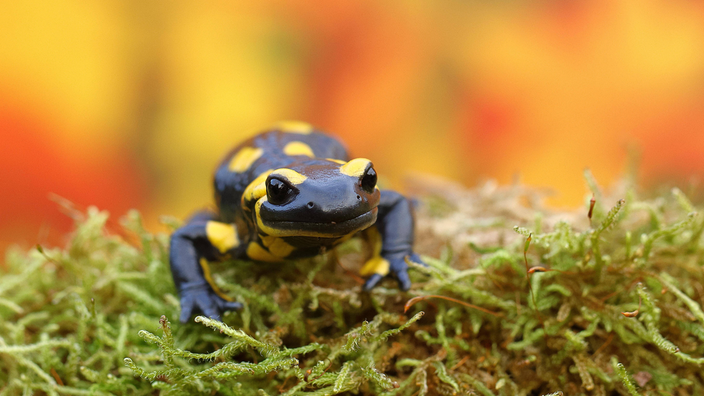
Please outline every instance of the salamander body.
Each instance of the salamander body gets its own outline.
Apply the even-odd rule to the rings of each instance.
[[[240,308],[241,304],[233,301],[212,283],[207,262],[231,257],[266,262],[274,262],[318,255],[365,230],[381,237],[381,247],[363,267],[360,274],[368,277],[364,285],[365,291],[373,288],[387,275],[394,275],[403,291],[411,287],[405,257],[420,262],[419,258],[413,251],[413,222],[412,207],[408,199],[391,190],[380,190],[377,186],[377,174],[370,160],[362,158],[350,159],[344,146],[337,140],[302,122],[284,122],[244,142],[231,151],[217,167],[214,177],[214,187],[217,212],[203,211],[196,214],[171,235],[170,262],[175,284],[181,299],[181,321],[185,323],[193,314],[200,313],[218,319],[222,312]]]

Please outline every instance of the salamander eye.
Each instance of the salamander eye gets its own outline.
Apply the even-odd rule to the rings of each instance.
[[[287,183],[279,179],[275,178],[271,178],[266,182],[267,198],[269,203],[276,205],[282,205],[289,202],[290,198],[294,195],[294,189]]]
[[[365,172],[360,182],[361,187],[368,192],[373,192],[376,186],[377,182],[377,174],[373,167],[370,166]]]

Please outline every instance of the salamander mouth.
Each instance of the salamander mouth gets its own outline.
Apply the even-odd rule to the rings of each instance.
[[[377,218],[378,208],[375,207],[371,210],[353,218],[337,222],[323,222],[289,221],[267,221],[261,218],[259,224],[260,229],[268,235],[280,237],[306,236],[311,237],[325,237],[329,238],[340,237],[348,234],[366,229],[375,223]]]

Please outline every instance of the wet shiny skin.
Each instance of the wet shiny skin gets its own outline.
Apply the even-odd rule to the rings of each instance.
[[[380,191],[376,184],[378,177],[371,161],[363,158],[350,159],[344,147],[340,142],[304,123],[296,122],[281,124],[242,143],[228,154],[216,169],[214,183],[217,212],[203,211],[196,214],[172,235],[170,262],[175,283],[181,298],[181,320],[185,321],[198,312],[217,319],[223,311],[241,308],[241,304],[221,292],[211,279],[208,261],[221,260],[229,257],[274,263],[289,259],[315,256],[362,232],[372,231],[382,239],[380,246],[363,268],[362,273],[368,277],[363,289],[370,290],[388,275],[395,277],[403,290],[410,288],[405,257],[420,261],[413,251],[413,218],[411,203],[400,194],[389,190]]]

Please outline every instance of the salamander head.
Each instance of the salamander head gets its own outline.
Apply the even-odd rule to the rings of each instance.
[[[341,237],[367,228],[375,223],[380,196],[379,190],[376,186],[377,176],[370,160],[359,158],[347,162],[325,159],[314,159],[293,163],[284,168],[276,169],[261,176],[247,188],[243,196],[243,203],[253,209],[253,216],[260,233],[279,237],[302,236],[333,238]]]

